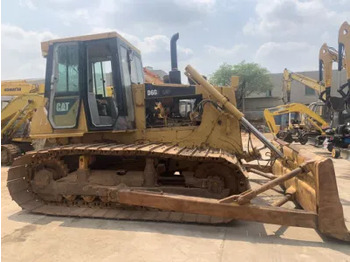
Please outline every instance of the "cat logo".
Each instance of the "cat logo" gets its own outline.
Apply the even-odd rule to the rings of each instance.
[[[56,111],[59,112],[68,112],[69,108],[69,106],[70,102],[58,102],[56,105]]]

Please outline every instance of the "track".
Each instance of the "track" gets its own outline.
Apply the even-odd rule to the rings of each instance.
[[[4,165],[11,165],[11,164],[15,158],[21,155],[21,151],[20,147],[14,144],[4,144],[2,145],[1,146],[1,164]]]
[[[42,161],[46,159],[60,159],[64,157],[76,155],[129,156],[160,158],[182,159],[200,162],[225,163],[233,168],[242,170],[236,156],[221,150],[193,148],[189,148],[157,143],[120,145],[116,144],[100,144],[84,144],[64,146],[47,149],[35,152],[29,152],[25,155],[15,160],[9,171],[7,184],[10,194],[14,201],[24,209],[34,213],[61,216],[86,217],[115,219],[138,220],[158,221],[213,224],[230,222],[232,220],[217,217],[158,210],[140,207],[122,206],[117,203],[106,203],[97,200],[88,202],[83,199],[79,198],[73,201],[68,201],[64,198],[60,201],[45,201],[37,194],[33,192],[31,184],[35,167]],[[61,166],[62,171],[67,167]]]

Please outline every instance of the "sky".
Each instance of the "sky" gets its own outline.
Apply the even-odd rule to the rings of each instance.
[[[219,0],[70,0],[8,0],[2,2],[1,40],[2,62],[1,72],[3,79],[44,78],[45,70],[45,59],[41,56],[40,42],[56,38],[112,31],[116,31],[141,50],[144,66],[151,66],[155,69],[170,70],[170,58],[169,41],[174,33],[179,32],[178,48],[179,66],[181,71],[189,63],[204,75],[210,75],[223,63],[236,64],[242,61],[258,63],[273,73],[280,73],[285,68],[295,71],[318,70],[318,53],[323,42],[337,48],[338,30],[343,21],[350,21],[350,0]]]

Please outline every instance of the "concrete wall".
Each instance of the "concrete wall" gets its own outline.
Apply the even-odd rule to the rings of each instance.
[[[282,101],[280,97],[257,97],[255,98],[247,98],[245,101],[245,108],[243,109],[242,110],[248,120],[256,122],[259,122],[263,121],[263,112],[265,108],[268,108],[276,106],[282,104]]]
[[[270,75],[273,86],[271,93],[271,95],[266,93],[259,93],[261,94],[254,93],[247,97],[245,101],[245,108],[244,112],[247,118],[252,121],[260,122],[264,122],[263,115],[263,109],[273,107],[278,105],[283,104],[282,97],[283,73],[276,73]],[[305,85],[301,84],[296,81],[292,81],[291,92],[291,102],[296,103],[309,104],[318,101],[318,93],[311,94],[307,94]],[[337,91],[338,87],[342,84],[346,82],[346,74],[344,70],[340,72],[333,70],[333,74],[332,85],[331,95],[340,97],[340,95]],[[312,78],[318,80],[319,75],[318,71],[308,71],[306,72],[297,72],[301,74]]]

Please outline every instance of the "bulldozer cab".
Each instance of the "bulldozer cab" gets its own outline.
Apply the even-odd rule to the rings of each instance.
[[[43,53],[47,55],[45,94],[48,100],[48,115],[51,126],[55,129],[77,128],[78,118],[82,117],[80,111],[83,106],[85,112],[88,129],[94,131],[98,130],[127,129],[134,129],[134,111],[131,85],[144,83],[140,52],[115,32],[102,34],[62,39],[42,43]]]

